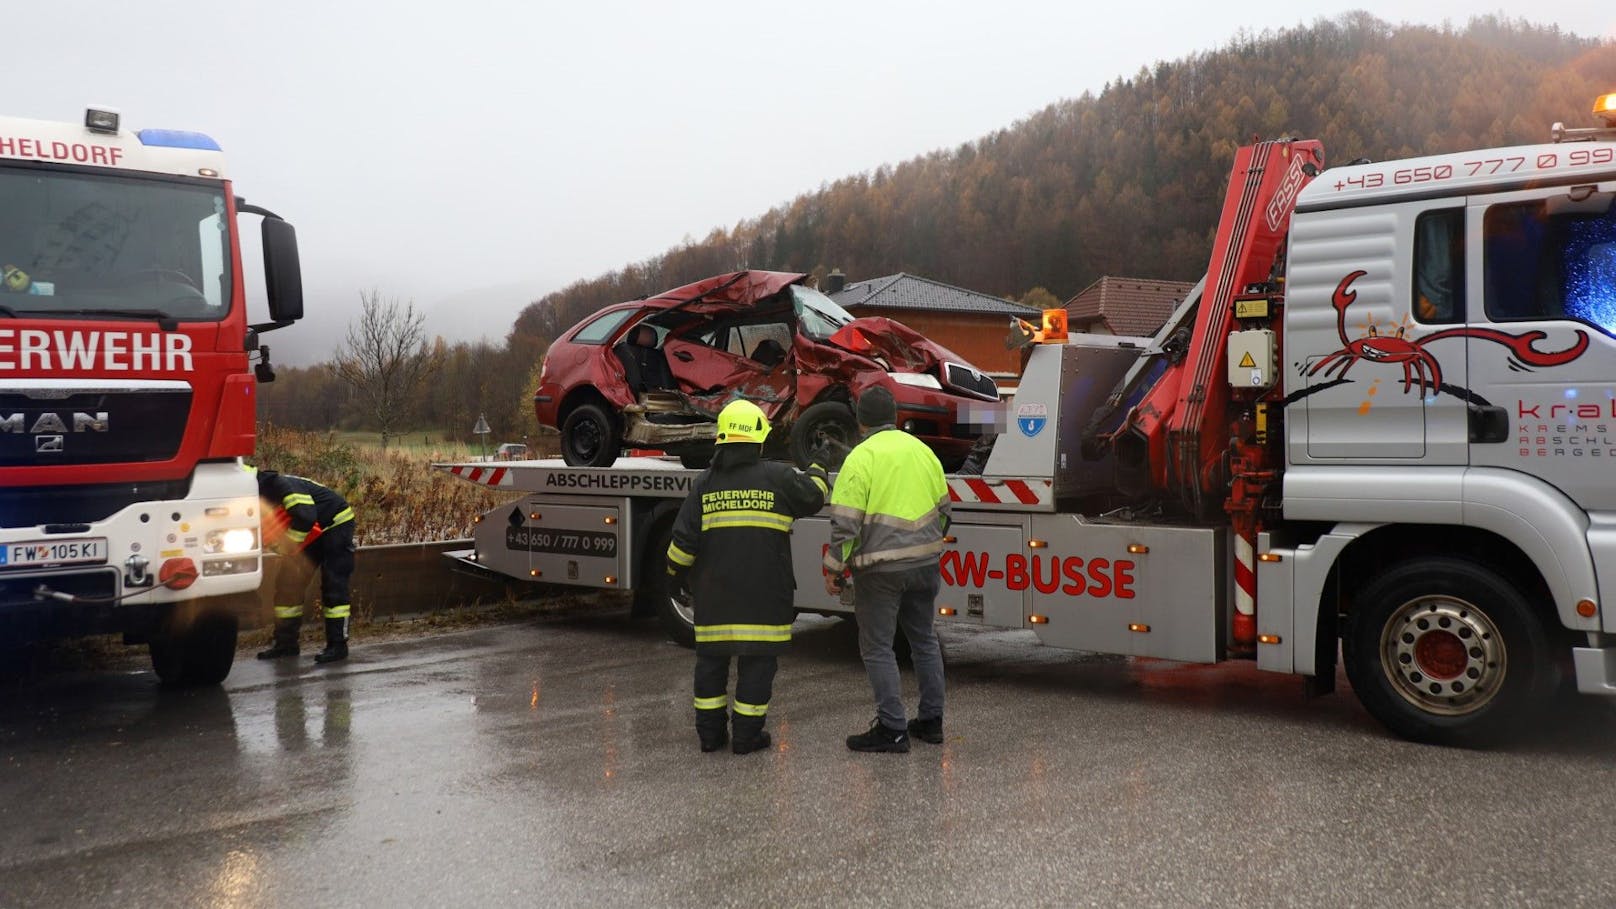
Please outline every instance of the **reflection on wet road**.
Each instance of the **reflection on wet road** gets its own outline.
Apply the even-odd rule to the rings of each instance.
[[[284,906],[557,905],[580,906],[865,905],[1608,906],[1616,889],[1608,842],[1616,805],[1616,711],[1579,701],[1532,740],[1491,752],[1438,749],[1392,739],[1346,694],[1305,702],[1297,679],[1260,674],[1247,665],[1196,668],[1040,649],[1026,633],[945,628],[950,684],[945,744],[902,755],[852,755],[841,742],[874,714],[852,636],[835,620],[805,619],[782,666],[769,719],[777,747],[748,757],[698,753],[690,720],[691,653],[662,641],[656,627],[615,614],[534,622],[362,647],[339,669],[241,661],[221,691],[162,693],[148,672],[55,675],[7,685],[0,709],[0,906],[126,905]]]

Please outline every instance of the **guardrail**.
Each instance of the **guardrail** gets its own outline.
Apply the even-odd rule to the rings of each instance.
[[[355,616],[380,617],[430,612],[435,610],[534,597],[538,592],[533,585],[454,570],[443,552],[472,547],[472,540],[460,540],[359,547],[356,556],[356,569],[352,581],[352,602]],[[264,581],[259,592],[264,625],[272,614],[276,574],[279,569],[279,556],[266,558]],[[316,614],[313,605],[317,600],[318,577],[310,582],[308,615]]]

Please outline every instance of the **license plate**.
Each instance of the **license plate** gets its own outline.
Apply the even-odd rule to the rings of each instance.
[[[0,569],[73,564],[98,564],[107,562],[108,548],[106,537],[83,539],[25,541],[0,546]]]

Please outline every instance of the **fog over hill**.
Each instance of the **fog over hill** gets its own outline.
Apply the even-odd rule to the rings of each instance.
[[[467,289],[442,295],[413,298],[418,312],[425,316],[424,328],[428,338],[439,337],[450,343],[487,341],[496,346],[502,346],[516,318],[524,308],[559,282],[536,278],[530,281]],[[361,288],[355,288],[351,298],[336,301],[307,299],[305,318],[294,326],[265,335],[262,342],[271,346],[273,362],[290,366],[309,366],[330,361],[343,343],[351,319],[357,317]],[[407,301],[411,297],[392,293],[382,286],[383,299],[396,296]]]

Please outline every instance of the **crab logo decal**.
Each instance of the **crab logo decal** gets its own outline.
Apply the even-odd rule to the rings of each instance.
[[[1547,337],[1545,331],[1533,330],[1515,335],[1491,329],[1466,327],[1446,329],[1412,340],[1405,337],[1405,328],[1399,327],[1394,335],[1380,335],[1372,324],[1365,337],[1350,339],[1346,331],[1346,310],[1356,299],[1356,291],[1349,289],[1352,283],[1367,273],[1358,269],[1343,278],[1332,295],[1332,303],[1337,312],[1337,328],[1343,347],[1325,356],[1305,372],[1310,376],[1321,373],[1340,380],[1360,360],[1383,364],[1401,364],[1403,371],[1403,389],[1406,394],[1417,382],[1422,396],[1442,390],[1441,363],[1425,348],[1433,341],[1462,337],[1490,341],[1507,347],[1518,364],[1534,367],[1559,366],[1577,359],[1589,346],[1588,334],[1579,330],[1572,346],[1561,351],[1545,352],[1534,348],[1535,343]]]

